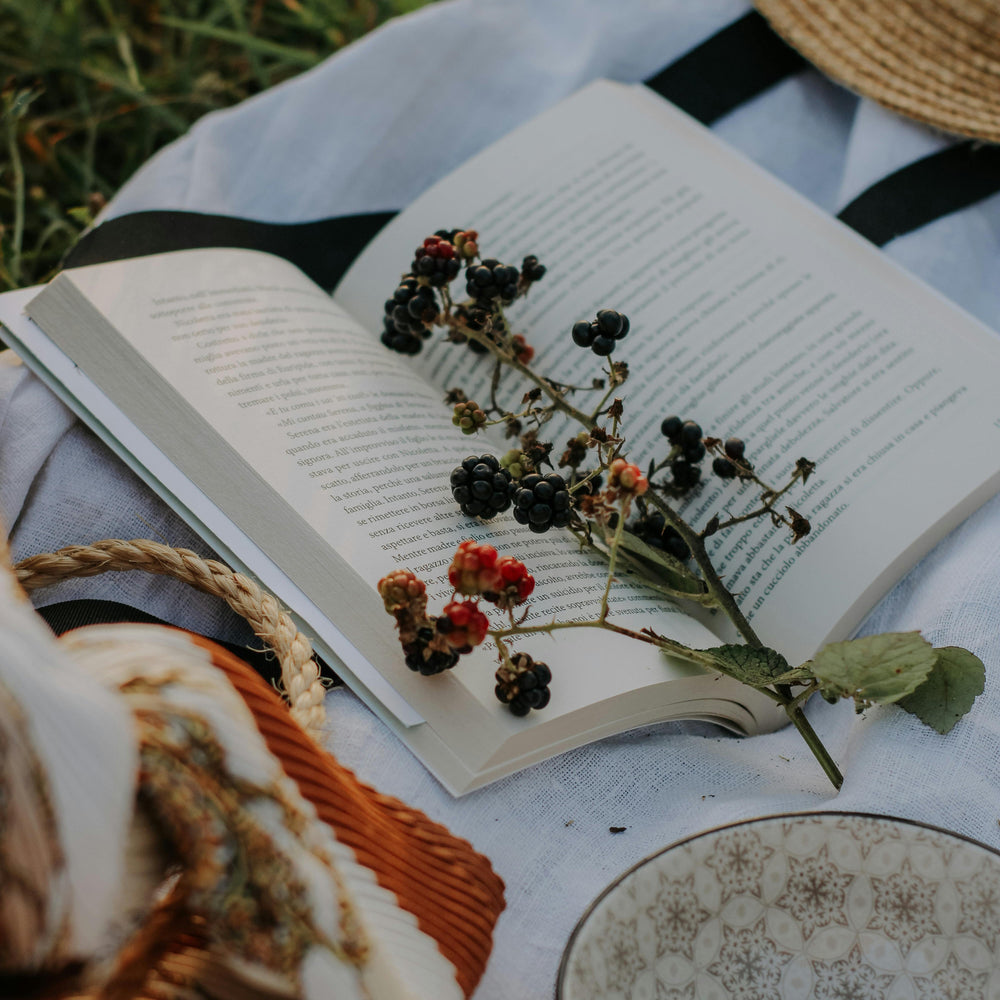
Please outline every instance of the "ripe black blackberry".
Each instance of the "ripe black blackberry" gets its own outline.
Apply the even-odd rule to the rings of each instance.
[[[526,716],[531,709],[539,710],[545,707],[550,699],[549,685],[552,678],[551,670],[544,662],[536,661],[527,653],[514,653],[510,665],[505,665],[496,671],[495,677],[496,681],[495,694],[498,700],[507,706],[515,716]]]
[[[713,472],[721,478],[733,478],[740,475],[741,466],[745,470],[752,467],[745,457],[745,442],[737,437],[730,437],[724,444],[725,455],[715,458],[713,462]]]
[[[657,510],[645,512],[629,529],[644,541],[647,545],[667,552],[683,562],[691,559],[691,553],[689,548],[675,528],[667,523],[662,513]]]
[[[440,310],[434,290],[426,285],[421,285],[413,275],[404,275],[391,298],[385,301],[384,329],[380,339],[387,348],[409,356],[418,353],[431,332],[430,326],[436,319]]]
[[[671,471],[674,487],[680,490],[687,490],[692,488],[700,481],[701,475],[700,467],[683,458],[673,460],[671,464]]]
[[[713,461],[712,469],[716,476],[725,479],[736,477],[737,471],[736,466],[727,458],[723,457],[716,457]]]
[[[446,650],[432,647],[431,642],[436,638],[436,630],[428,625],[419,629],[415,640],[404,645],[405,662],[408,668],[425,676],[437,674],[455,666],[459,658],[459,654],[452,650]]]
[[[627,316],[612,309],[602,309],[597,312],[595,320],[590,322],[582,321],[575,324],[572,329],[572,337],[577,346],[588,347],[599,356],[606,356],[611,354],[617,342],[627,335],[630,325]]]
[[[484,309],[475,306],[471,308],[461,304],[455,307],[454,313],[455,317],[471,330],[479,332],[487,329],[490,316]],[[464,341],[474,354],[486,354],[490,350],[484,344],[477,340],[469,338]],[[493,334],[487,334],[492,338]]]
[[[411,267],[412,273],[435,287],[443,287],[457,276],[461,268],[461,262],[452,243],[436,234],[424,240],[421,246],[417,248]]]
[[[669,440],[672,444],[677,442],[684,422],[678,415],[672,415],[665,418],[661,423],[661,434]]]
[[[522,285],[526,286],[542,278],[546,272],[546,267],[540,264],[536,255],[529,255],[523,258],[520,276],[520,281]]]
[[[465,515],[487,520],[512,506],[509,491],[511,483],[510,473],[502,467],[495,456],[487,454],[479,456],[468,456],[450,475],[451,493]]]
[[[517,295],[520,274],[516,268],[502,263],[495,259],[490,258],[468,268],[466,272],[467,286],[467,293],[482,308],[492,309],[494,303],[498,301],[505,306],[513,302]]]
[[[571,500],[564,478],[555,472],[544,475],[533,473],[522,478],[512,490],[513,514],[518,523],[528,526],[533,533],[544,533],[552,527],[565,527],[571,519]]]
[[[691,420],[683,422],[679,433],[678,440],[680,444],[686,451],[701,443],[703,435],[702,429],[698,423]]]

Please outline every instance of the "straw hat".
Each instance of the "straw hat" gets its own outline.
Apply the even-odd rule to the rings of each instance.
[[[769,21],[774,30],[826,74],[856,92],[895,111],[945,131],[1000,143],[1000,0],[754,0],[758,9]]]

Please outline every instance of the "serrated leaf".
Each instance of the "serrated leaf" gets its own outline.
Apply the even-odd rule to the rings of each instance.
[[[928,679],[912,693],[899,700],[899,705],[941,734],[947,734],[961,718],[970,710],[975,699],[983,691],[985,682],[985,668],[981,660],[969,651],[960,647],[944,647],[935,649],[936,661]]]
[[[854,698],[860,702],[893,703],[911,693],[928,678],[936,661],[936,653],[932,646],[916,632],[888,633],[832,643],[821,649],[811,663],[812,670],[825,694]]]
[[[773,649],[743,645],[728,644],[703,650],[712,656],[719,670],[747,684],[758,688],[767,686],[789,671],[789,664],[783,656]]]

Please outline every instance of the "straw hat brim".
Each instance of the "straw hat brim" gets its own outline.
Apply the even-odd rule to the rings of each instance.
[[[1000,4],[995,0],[755,0],[756,6],[779,35],[828,76],[852,90],[899,113],[947,132],[1000,143]]]

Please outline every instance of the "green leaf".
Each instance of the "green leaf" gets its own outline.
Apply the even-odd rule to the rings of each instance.
[[[936,662],[936,651],[917,631],[904,633],[888,633],[829,644],[818,653],[810,665],[824,694],[842,697],[852,697],[860,703],[893,703],[911,693],[928,678]]]
[[[773,683],[775,679],[789,672],[789,664],[783,656],[773,649],[743,645],[729,644],[701,651],[711,655],[718,670],[743,682],[754,687],[765,687]]]
[[[985,669],[981,659],[960,646],[935,649],[936,661],[928,679],[913,692],[900,700],[899,705],[941,734],[947,734],[960,719],[970,710],[975,699],[983,691],[985,682]]]

